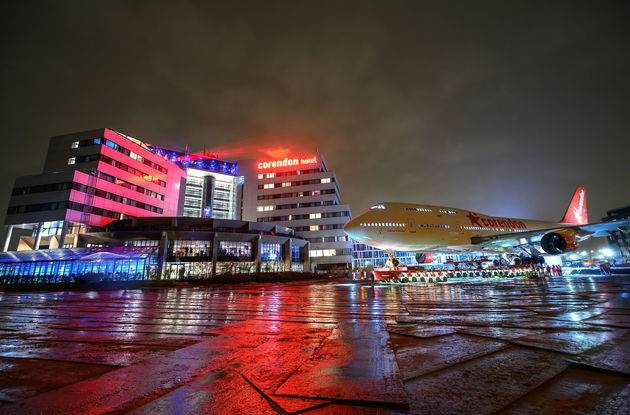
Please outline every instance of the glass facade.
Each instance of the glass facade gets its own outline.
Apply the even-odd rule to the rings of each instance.
[[[213,172],[194,169],[190,168],[187,172],[186,186],[184,198],[184,208],[183,215],[189,217],[202,217],[222,219],[236,219],[236,206],[238,178],[234,176]]]
[[[27,251],[4,253],[0,256],[0,284],[77,282],[81,281],[94,282],[109,280],[113,281],[132,280],[148,280],[157,278],[157,256],[155,247],[93,247],[88,248],[54,249],[43,251]]]

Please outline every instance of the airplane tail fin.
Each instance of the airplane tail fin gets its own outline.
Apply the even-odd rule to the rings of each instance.
[[[588,223],[588,219],[586,199],[586,187],[578,187],[569,205],[561,222],[565,223],[569,223],[579,225],[584,225]]]

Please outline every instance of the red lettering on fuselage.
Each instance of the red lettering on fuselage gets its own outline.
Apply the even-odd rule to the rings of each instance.
[[[485,227],[495,227],[513,229],[528,229],[525,223],[521,221],[517,221],[510,219],[484,218],[479,217],[479,216],[471,212],[466,216],[470,221],[472,226]]]

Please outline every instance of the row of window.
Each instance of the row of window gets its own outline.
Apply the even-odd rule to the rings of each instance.
[[[131,199],[109,192],[89,186],[82,184],[74,182],[72,185],[72,189],[75,190],[98,197],[135,207],[159,214],[163,214],[163,209],[149,204]]]
[[[40,185],[21,187],[17,187],[13,189],[12,194],[13,196],[49,192],[68,190],[72,187],[72,182],[63,182],[59,183],[56,183]]]
[[[309,251],[310,257],[334,256],[349,255],[351,255],[351,249],[345,248],[341,248],[343,249],[333,249],[311,250]]]
[[[73,149],[90,145],[97,145],[104,144],[111,148],[124,154],[135,160],[136,160],[148,166],[161,172],[167,174],[169,170],[158,164],[146,159],[138,154],[133,152],[122,146],[114,142],[103,137],[98,137],[96,138],[76,141],[71,144],[71,148]]]
[[[280,172],[275,172],[263,174],[258,174],[258,179],[269,178],[301,175],[314,173],[318,173],[324,171],[320,168],[314,168],[312,169],[308,169],[292,171]]]
[[[525,229],[501,228],[483,227],[465,226],[460,226],[460,229],[469,230],[474,230],[495,231],[499,231],[504,232],[502,231],[522,232],[526,232],[529,230]]]
[[[259,184],[257,189],[265,189],[285,187],[298,186],[305,185],[318,184],[329,183],[334,182],[334,178],[322,178],[320,179],[316,179],[296,181],[284,182],[275,183]]]
[[[328,224],[326,225],[315,225],[296,227],[292,227],[295,231],[299,232],[308,231],[331,230],[336,229],[343,229],[343,224]]]
[[[98,178],[115,184],[131,190],[139,192],[159,200],[164,200],[164,195],[121,179],[99,171],[97,175]]]
[[[338,255],[337,254],[335,249],[326,249],[322,250],[310,250],[309,253],[310,257],[334,256]]]
[[[405,208],[405,210],[410,211],[428,212],[432,212],[432,209],[426,208],[422,208],[418,207],[414,208],[412,207],[407,207],[409,208]],[[444,211],[439,211],[442,213],[455,213],[457,212],[442,210]],[[384,207],[383,208],[384,210]]]
[[[329,201],[322,201],[303,203],[284,204],[274,205],[257,206],[257,212],[266,211],[289,209],[305,208],[310,207],[330,206],[338,204],[336,200],[331,200]]]
[[[195,256],[212,256],[212,250],[211,248],[213,242],[209,241],[179,240],[175,240],[168,244],[171,252],[173,256],[182,256],[186,257]]]
[[[143,172],[117,160],[115,160],[107,156],[100,154],[94,154],[90,155],[86,155],[82,156],[72,157],[68,159],[68,164],[71,165],[87,162],[95,161],[99,160],[111,165],[117,168],[127,172],[143,178],[143,179],[161,186],[166,188],[166,182],[160,179]]]
[[[348,241],[348,237],[346,236],[332,236],[328,237],[309,238],[305,238],[311,243],[317,243],[336,242],[344,242]]]
[[[260,222],[266,222],[287,221],[296,220],[315,219],[337,217],[345,217],[349,216],[349,211],[341,211],[339,212],[333,212],[315,213],[296,215],[276,216],[272,217],[258,218],[257,221]]]
[[[76,141],[72,142],[71,147],[71,148],[75,149],[81,147],[85,147],[100,144],[104,138],[102,137],[96,137],[98,138],[83,139],[85,140]]]
[[[156,177],[150,175],[141,171],[121,162],[104,155],[101,155],[100,159],[104,162],[129,173],[141,177],[145,180],[156,184],[163,187],[166,187],[166,182]]]
[[[361,223],[360,226],[365,227],[404,227],[407,225],[403,223],[391,223]],[[453,225],[437,224],[410,224],[410,227],[427,228],[436,228],[453,229],[454,227]]]
[[[264,200],[284,198],[302,197],[311,196],[331,194],[335,194],[335,189],[325,189],[323,190],[317,190],[300,192],[278,193],[266,195],[258,195],[257,198],[259,200]]]
[[[96,207],[74,202],[62,201],[64,202],[48,202],[48,203],[14,206],[8,207],[7,214],[17,214],[66,209],[74,210],[88,214],[92,214],[117,219],[130,219],[132,216]]]

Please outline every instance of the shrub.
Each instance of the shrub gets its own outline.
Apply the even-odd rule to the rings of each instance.
[[[401,283],[408,283],[409,281],[410,280],[406,277],[403,277],[401,281],[403,282]]]
[[[447,281],[447,277],[445,275],[442,279],[443,282],[446,282]]]
[[[429,283],[433,283],[434,281],[432,277],[429,277],[428,281]]]
[[[423,276],[421,277],[420,278],[420,282],[424,282],[422,283],[426,282],[425,277]]]
[[[417,278],[418,277],[414,276],[412,277],[411,278],[412,283],[413,282],[417,282]]]
[[[446,275],[450,278],[453,278],[454,277],[454,273],[452,272],[450,272]]]

